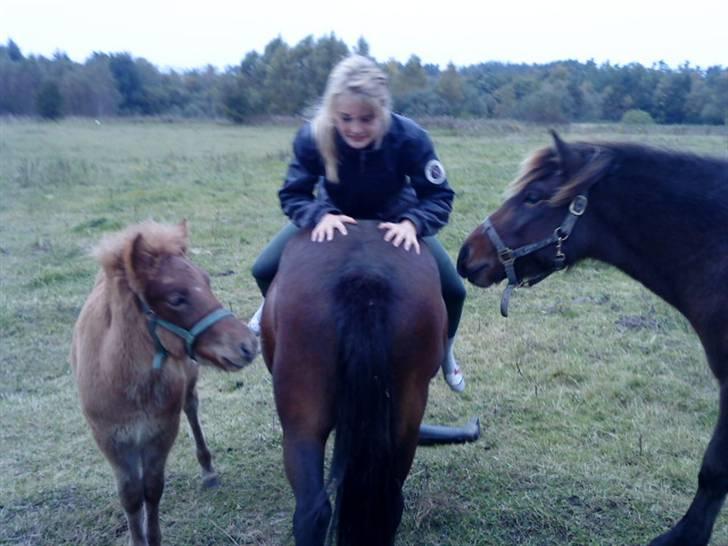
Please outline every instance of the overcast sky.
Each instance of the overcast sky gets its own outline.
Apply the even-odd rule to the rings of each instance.
[[[714,65],[728,66],[728,0],[504,0],[496,1],[358,0],[202,0],[192,1],[126,0],[0,0],[0,44],[12,38],[25,54],[50,56],[59,49],[81,63],[94,51],[116,53],[124,51],[146,59],[161,68],[196,68],[210,63],[220,68],[238,63],[248,51],[262,52],[266,44],[280,35],[291,47],[310,34],[317,38],[332,33],[352,47],[362,35],[370,45],[370,54],[381,62],[393,58],[404,62],[414,53],[425,63],[466,65],[489,61],[540,63],[568,59],[625,65],[633,61],[648,66],[662,60],[674,68],[685,62],[705,68]]]

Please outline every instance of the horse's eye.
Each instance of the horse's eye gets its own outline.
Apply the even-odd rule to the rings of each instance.
[[[172,293],[166,298],[166,302],[170,307],[177,308],[184,306],[187,302],[187,298],[183,294],[179,293]]]
[[[529,190],[524,196],[524,203],[528,205],[535,205],[540,202],[544,200],[543,194],[541,192],[534,190]]]

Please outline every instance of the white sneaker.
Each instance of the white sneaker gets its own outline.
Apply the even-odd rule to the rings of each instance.
[[[257,336],[259,337],[261,333],[261,323],[260,325],[261,320],[264,300],[249,321],[247,325],[250,330]]]
[[[458,365],[452,373],[445,373],[445,380],[448,385],[454,392],[461,393],[465,390],[465,380]]]
[[[460,368],[454,356],[453,346],[454,342],[454,338],[450,338],[448,341],[446,355],[442,365],[443,374],[446,382],[452,391],[459,393],[462,393],[465,388],[465,380]]]

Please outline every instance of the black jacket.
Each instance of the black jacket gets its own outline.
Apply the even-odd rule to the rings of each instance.
[[[378,149],[368,148],[360,150],[349,147],[337,133],[336,140],[339,157],[339,183],[333,183],[325,179],[324,164],[313,137],[310,124],[306,124],[298,131],[293,144],[294,157],[289,166],[285,182],[278,194],[284,213],[299,227],[314,227],[326,213],[344,214],[357,218],[397,222],[407,219],[412,220],[419,236],[431,236],[447,223],[452,207],[454,193],[448,184],[429,137],[426,132],[413,121],[392,113],[391,125]],[[314,196],[314,189],[318,186],[318,195]]]

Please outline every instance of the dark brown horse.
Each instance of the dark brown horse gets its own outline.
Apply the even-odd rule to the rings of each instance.
[[[283,429],[284,466],[297,503],[292,524],[297,546],[323,545],[330,522],[339,546],[384,546],[392,544],[403,511],[402,487],[413,461],[430,382],[444,356],[447,321],[435,262],[423,244],[421,255],[398,248],[385,241],[375,222],[363,221],[348,228],[349,234],[324,243],[312,243],[304,230],[288,243],[262,313],[262,353],[272,374],[277,409]],[[329,482],[336,496],[333,515],[324,476],[325,443],[334,428],[336,432]]]
[[[135,546],[160,545],[159,504],[163,491],[165,461],[177,435],[181,412],[185,412],[192,430],[205,485],[214,485],[217,479],[199,421],[197,392],[198,362],[234,372],[251,362],[256,353],[257,340],[247,327],[222,307],[210,288],[208,274],[187,260],[187,223],[174,226],[146,222],[104,239],[95,252],[102,269],[75,325],[70,360],[75,374],[82,410],[100,449],[109,461],[115,474],[119,496],[128,520],[131,544]]]
[[[585,258],[594,258],[618,267],[679,310],[691,323],[702,342],[710,366],[720,386],[720,414],[699,474],[697,494],[684,517],[671,530],[652,541],[654,546],[698,546],[707,544],[716,518],[728,490],[728,291],[728,161],[648,148],[637,144],[599,143],[565,143],[554,133],[554,146],[538,151],[526,161],[522,174],[512,184],[509,199],[466,239],[459,253],[458,272],[482,288],[508,278],[508,284],[500,309],[506,315],[509,295],[514,286],[534,283]]]

